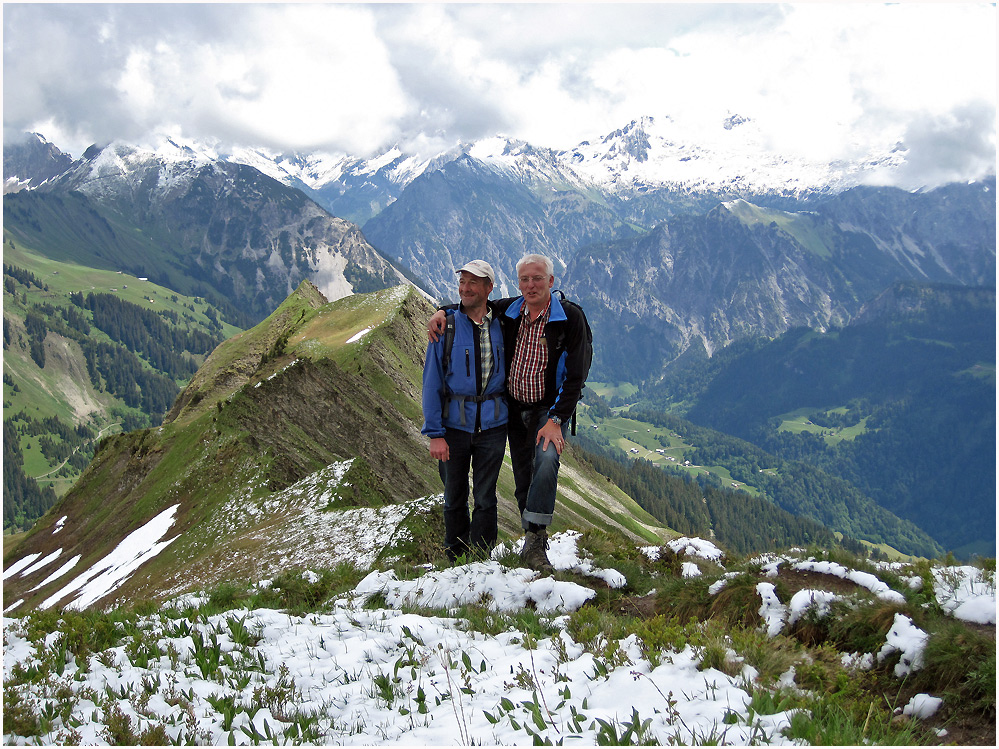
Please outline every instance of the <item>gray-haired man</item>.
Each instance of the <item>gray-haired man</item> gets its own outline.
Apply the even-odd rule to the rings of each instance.
[[[592,347],[584,314],[577,305],[561,300],[552,293],[554,276],[552,261],[543,255],[528,254],[517,263],[518,285],[522,296],[495,301],[495,308],[501,320],[507,358],[507,402],[509,409],[508,436],[516,487],[515,492],[526,538],[520,555],[525,564],[536,570],[551,570],[547,554],[547,529],[553,518],[561,454],[567,437],[568,423],[575,409],[588,373],[592,355]],[[430,321],[431,338],[443,331],[447,312],[439,310]]]

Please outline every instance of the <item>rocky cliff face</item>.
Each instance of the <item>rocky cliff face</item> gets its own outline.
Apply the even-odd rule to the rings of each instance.
[[[928,192],[913,193],[887,188],[857,188],[829,198],[816,207],[816,211],[843,229],[864,232],[872,238],[879,250],[907,271],[912,279],[967,285],[994,285],[996,272],[996,180],[992,177],[977,182],[947,185]]]
[[[23,139],[9,144],[5,143],[3,155],[4,193],[13,192],[27,188],[35,188],[52,178],[64,172],[72,164],[73,158],[36,134],[25,134]]]
[[[595,329],[595,366],[602,376],[633,380],[654,376],[674,357],[699,339],[709,353],[745,336],[773,337],[795,326],[822,328],[845,325],[866,303],[898,280],[915,279],[972,285],[987,284],[995,276],[994,185],[993,181],[916,195],[888,189],[852,191],[820,203],[813,210],[783,211],[759,207],[743,200],[725,202],[703,215],[676,216],[637,238],[582,249],[567,265],[563,286],[584,304]]]
[[[497,296],[517,294],[515,263],[526,253],[542,253],[552,258],[558,267],[564,264],[581,244],[635,234],[633,229],[625,225],[607,207],[576,190],[549,185],[542,189],[520,181],[512,171],[498,171],[467,155],[414,180],[395,203],[364,225],[364,233],[374,245],[425,280],[429,290],[440,298],[455,298],[455,270],[472,258],[488,259],[497,273]]]

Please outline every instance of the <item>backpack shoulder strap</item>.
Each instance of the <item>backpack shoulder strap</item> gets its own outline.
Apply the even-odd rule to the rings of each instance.
[[[445,414],[449,413],[451,399],[456,398],[459,402],[459,411],[461,415],[461,424],[465,426],[464,399],[460,396],[454,396],[447,386],[447,379],[450,369],[451,354],[455,332],[455,314],[447,314],[443,341],[442,364],[442,407]]]
[[[442,370],[445,377],[450,370],[450,364],[451,354],[455,332],[455,314],[448,314],[446,317],[446,324],[444,334],[442,361]]]

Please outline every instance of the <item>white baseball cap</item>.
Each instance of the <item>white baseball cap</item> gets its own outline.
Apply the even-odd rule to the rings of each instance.
[[[477,276],[487,278],[495,286],[495,274],[491,265],[483,260],[477,259],[467,263],[456,271],[458,273],[465,271]]]

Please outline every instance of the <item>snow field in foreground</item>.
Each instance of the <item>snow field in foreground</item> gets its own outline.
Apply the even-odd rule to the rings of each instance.
[[[144,668],[133,664],[123,645],[91,659],[89,671],[83,673],[71,662],[58,680],[80,698],[73,711],[80,744],[104,744],[109,700],[130,718],[137,733],[159,722],[173,741],[194,737],[198,744],[252,743],[272,735],[285,742],[303,724],[291,714],[314,715],[315,744],[521,744],[533,741],[525,727],[554,742],[593,745],[604,722],[622,732],[636,712],[659,742],[698,743],[711,736],[736,744],[763,740],[786,744],[779,731],[789,724],[790,715],[756,716],[748,726],[749,695],[741,686],[742,680],[712,669],[698,671],[699,657],[690,647],[666,657],[656,669],[643,659],[634,635],[620,642],[619,664],[602,663],[563,632],[535,643],[525,642],[525,634],[513,630],[495,635],[461,631],[458,620],[343,605],[330,614],[295,617],[272,610],[232,611],[190,626],[191,634],[170,630],[175,624],[157,614],[144,620],[159,653],[174,653],[151,659]],[[5,676],[14,661],[29,662],[34,658],[15,620],[5,619]],[[253,646],[238,645],[230,635],[230,620],[240,620],[257,641]],[[211,652],[216,644],[220,664],[214,674],[203,674],[205,651]],[[42,743],[56,743],[59,731],[67,729],[58,718]],[[7,734],[4,743],[28,743]]]
[[[110,727],[126,718],[136,736],[159,729],[165,741],[205,744],[301,743],[371,745],[530,744],[535,740],[591,745],[621,737],[630,726],[645,732],[631,739],[686,744],[791,744],[782,734],[793,714],[751,715],[749,690],[756,674],[748,665],[735,677],[714,669],[700,670],[701,655],[690,647],[661,654],[655,666],[644,658],[637,637],[585,648],[565,631],[568,615],[595,595],[589,587],[502,565],[496,559],[428,572],[416,580],[398,580],[392,572],[372,571],[353,591],[334,602],[331,612],[298,617],[270,609],[238,610],[190,621],[167,616],[167,610],[139,619],[139,633],[123,639],[125,644],[91,656],[85,668],[70,656],[63,669],[51,667],[53,653],[60,653],[60,632],[49,633],[40,651],[26,639],[26,620],[4,617],[4,680],[37,666],[47,677],[13,687],[36,715],[48,715],[47,733],[29,738],[5,733],[4,744],[109,744]],[[994,583],[974,567],[958,567],[936,572],[934,593],[952,616],[995,617]],[[843,655],[846,668],[867,668],[898,651],[897,676],[919,669],[927,636],[899,613],[879,653]],[[823,617],[835,595],[819,590],[801,590],[786,605],[777,600],[771,582],[757,584],[765,630],[773,637],[809,609]],[[485,604],[497,617],[532,608],[544,634],[532,635],[514,628],[494,634],[471,631],[454,608],[469,603]],[[578,532],[552,535],[549,553],[555,569],[593,576],[614,589],[627,583],[619,571],[596,568],[577,547]],[[769,555],[758,560],[767,575],[784,563],[847,578],[884,597],[883,583],[867,572],[863,578],[840,566]],[[721,551],[703,539],[678,539],[685,556],[721,563]],[[904,709],[905,714],[927,719],[940,707],[939,697],[917,694]],[[177,611],[201,603],[200,596],[186,595],[172,603]],[[401,612],[406,606],[440,611],[440,616]],[[377,595],[392,609],[368,608]],[[497,548],[496,557],[517,550],[516,544]],[[716,594],[729,578],[723,576],[709,591]],[[66,720],[59,714],[67,704],[73,709]]]

